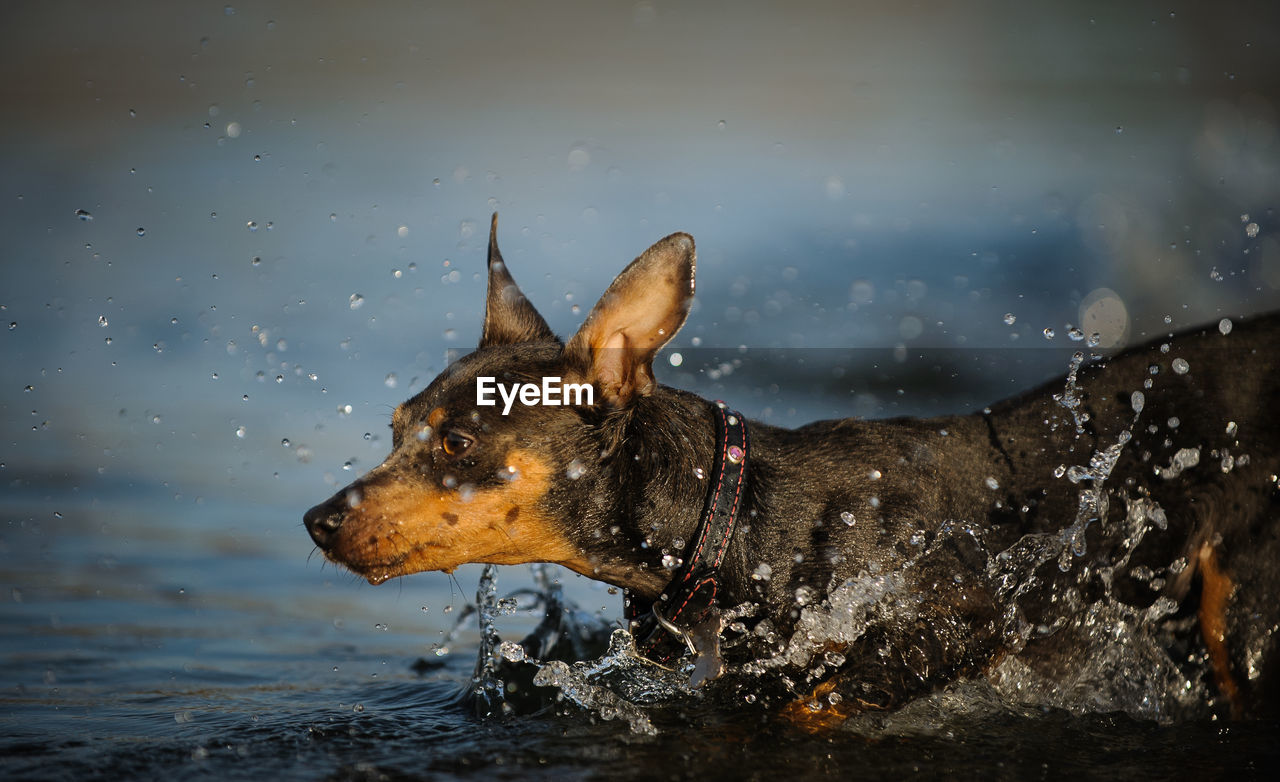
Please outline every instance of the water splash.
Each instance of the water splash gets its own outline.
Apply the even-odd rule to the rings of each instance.
[[[599,660],[571,663],[555,660],[540,664],[533,681],[540,686],[558,688],[562,697],[605,720],[618,719],[627,722],[632,732],[643,735],[657,735],[658,731],[642,707],[623,697],[624,693],[635,699],[657,702],[682,692],[680,683],[684,677],[664,681],[663,677],[654,674],[664,670],[638,656],[632,636],[626,630],[618,629],[612,634],[608,652]],[[610,677],[621,693],[599,683],[603,677]]]
[[[849,643],[862,636],[875,619],[883,617],[898,597],[905,597],[909,594],[904,574],[910,564],[901,571],[874,575],[865,572],[835,588],[820,602],[802,608],[794,630],[779,652],[767,658],[756,660],[743,666],[743,673],[758,676],[783,667],[806,669],[824,647]],[[757,636],[764,636],[773,631],[768,622],[760,622],[754,631]],[[809,672],[821,676],[824,662]]]
[[[535,588],[519,590],[499,599],[496,567],[488,564],[481,573],[475,604],[467,604],[436,654],[448,654],[450,644],[472,615],[478,618],[481,639],[473,675],[464,697],[479,718],[503,717],[540,710],[549,704],[548,697],[574,704],[603,719],[618,719],[627,722],[633,732],[650,736],[657,732],[641,704],[661,703],[689,692],[687,669],[669,670],[638,656],[630,632],[613,628],[606,651],[601,655],[601,637],[607,625],[584,612],[567,600],[549,565],[532,565]],[[544,611],[540,624],[520,642],[502,640],[497,624],[500,617],[522,609]]]
[[[1079,489],[1077,510],[1073,522],[1060,533],[1063,545],[1058,561],[1059,569],[1065,572],[1071,568],[1073,555],[1078,558],[1087,554],[1086,532],[1089,525],[1106,518],[1109,510],[1109,499],[1105,484],[1121,455],[1124,447],[1133,437],[1129,428],[1117,433],[1116,442],[1092,453],[1088,465],[1073,465],[1065,470],[1066,477],[1075,485],[1087,481],[1088,485]],[[1090,419],[1089,413],[1084,409],[1081,389],[1078,383],[1078,374],[1085,360],[1085,353],[1078,351],[1072,355],[1063,391],[1053,398],[1072,415],[1077,439],[1085,434],[1085,425]],[[1134,414],[1131,425],[1135,427],[1145,406],[1145,396],[1142,391],[1134,391],[1129,398]],[[1057,472],[1055,477],[1061,477],[1065,473]]]
[[[1188,566],[1183,558],[1162,567],[1128,564],[1146,535],[1169,526],[1165,511],[1151,498],[1106,486],[1146,406],[1142,390],[1131,393],[1132,423],[1109,442],[1098,442],[1087,463],[1060,467],[1054,474],[1079,488],[1074,518],[1057,530],[1024,535],[1000,551],[990,547],[982,529],[965,520],[949,520],[919,531],[916,554],[888,571],[869,569],[826,590],[796,593],[796,622],[783,630],[766,620],[742,622],[760,608],[750,604],[725,612],[726,648],[738,652],[725,677],[748,704],[771,702],[764,692],[802,693],[848,662],[840,650],[867,635],[872,628],[915,622],[929,597],[914,586],[957,548],[966,551],[964,577],[990,592],[1000,613],[1002,644],[1007,653],[979,681],[959,682],[917,701],[926,712],[960,704],[959,709],[1061,708],[1072,713],[1123,711],[1134,717],[1165,722],[1202,714],[1208,695],[1203,660],[1172,658],[1167,648],[1166,627],[1178,605],[1161,591]],[[547,612],[538,630],[519,643],[500,641],[494,622],[503,605],[496,597],[496,570],[486,567],[476,599],[483,639],[471,688],[485,715],[511,714],[512,692],[523,687],[602,720],[622,720],[638,735],[656,735],[653,708],[706,694],[689,686],[690,661],[672,670],[640,658],[626,629],[613,629],[606,652],[594,654],[583,640],[603,628],[599,618],[584,617],[566,600],[546,566],[535,567],[536,589],[527,594]],[[1089,420],[1077,378],[1085,356],[1073,355],[1064,390],[1053,398],[1070,414],[1076,437],[1083,437]],[[1099,554],[1073,569],[1072,564],[1085,554],[1085,532],[1096,523],[1107,542]],[[1117,588],[1123,575],[1131,585],[1150,588],[1152,601],[1125,602],[1135,593]],[[1176,454],[1168,470],[1190,469],[1198,463],[1199,450]],[[751,577],[764,583],[773,575],[764,564]],[[1124,514],[1108,513],[1117,496],[1124,502]],[[853,720],[851,730],[866,730],[867,720]],[[958,624],[947,632],[965,632]]]
[[[498,668],[500,657],[498,651],[502,642],[496,626],[496,621],[499,611],[497,596],[497,567],[487,563],[481,573],[476,595],[476,612],[479,622],[481,637],[471,691],[477,714],[482,717],[504,712],[505,701],[504,697],[505,683],[499,675]]]

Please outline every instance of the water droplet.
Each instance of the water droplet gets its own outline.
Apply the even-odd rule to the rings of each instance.
[[[1047,327],[1043,329],[1043,333],[1046,339],[1053,339],[1055,335],[1055,331],[1051,327]]]
[[[703,468],[699,467],[695,467],[694,472],[695,476],[700,480],[705,479],[705,472]]]
[[[1230,421],[1227,425],[1225,431],[1228,436],[1233,437],[1237,434],[1238,428],[1236,422]]]
[[[398,384],[398,379],[396,373],[392,372],[387,374],[384,379],[384,385],[389,388],[396,388]]]
[[[1247,237],[1252,238],[1256,238],[1259,232],[1259,225],[1255,222],[1251,222],[1246,225],[1245,230]]]
[[[352,293],[349,298],[349,309],[354,310],[358,309],[364,304],[364,297],[358,293]]]
[[[291,444],[290,440],[287,438],[283,438],[281,441],[281,445],[286,448],[289,448]]]
[[[235,432],[237,438],[242,439],[246,438],[247,432],[247,428],[242,425],[237,428]]]
[[[523,646],[517,642],[509,641],[505,641],[500,644],[499,649],[502,658],[510,662],[520,662],[526,659],[526,652]]]
[[[997,480],[993,477],[988,476],[984,482],[987,488],[991,490],[999,490],[999,484]]]
[[[1131,405],[1136,414],[1140,414],[1144,408],[1145,402],[1145,395],[1140,391],[1136,391],[1131,394]]]
[[[717,122],[717,127],[719,130],[723,130],[728,126],[725,120],[722,119]]]
[[[341,405],[337,409],[337,411],[340,415],[345,416],[350,415],[353,409],[352,405],[350,403]]]
[[[138,227],[136,230],[136,236],[142,237],[146,235],[146,231],[144,227]]]
[[[583,476],[586,471],[586,467],[581,461],[574,459],[569,464],[566,469],[566,476],[571,480],[577,480]]]
[[[258,225],[256,221],[250,220],[245,224],[249,231],[254,232],[258,229]]]
[[[1232,331],[1233,325],[1232,321],[1228,318],[1222,318],[1218,324],[1218,329],[1222,335],[1227,335]]]
[[[772,573],[772,568],[766,563],[761,562],[754,570],[751,576],[753,580],[762,581],[766,581],[770,580]]]
[[[98,319],[98,323],[100,327],[106,327],[109,325],[108,320],[105,315],[99,315]]]
[[[873,481],[878,480],[882,477],[882,473],[877,469],[871,469],[868,474],[868,479]]]
[[[1183,358],[1179,357],[1174,359],[1172,363],[1172,368],[1175,373],[1181,375],[1186,374],[1189,370],[1189,363]]]
[[[580,145],[576,145],[569,151],[567,159],[568,165],[571,171],[580,171],[584,169],[589,165],[591,158],[590,152],[584,147]]]
[[[1011,326],[1015,324],[1016,320],[1015,314],[1011,313],[1006,313],[1003,317],[1003,322],[1007,325]]]
[[[1067,334],[1070,340],[1075,341],[1082,341],[1085,336],[1082,330],[1078,328],[1073,327],[1068,330]]]
[[[681,353],[677,352],[674,352],[669,355],[668,362],[673,367],[678,367],[682,365],[683,361],[683,357]]]
[[[848,511],[841,511],[840,516],[841,520],[848,526],[852,526],[857,522],[854,514]]]
[[[83,221],[92,221],[94,218],[92,214],[86,210],[82,209],[77,209],[74,213],[76,217]]]

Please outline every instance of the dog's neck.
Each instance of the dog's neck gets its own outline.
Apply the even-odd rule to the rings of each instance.
[[[602,427],[610,451],[600,487],[614,499],[602,523],[613,540],[610,553],[595,566],[594,577],[631,590],[649,600],[657,597],[670,580],[686,544],[698,529],[715,459],[715,427],[712,403],[688,392],[659,386],[652,395],[639,399],[625,417],[607,421]]]

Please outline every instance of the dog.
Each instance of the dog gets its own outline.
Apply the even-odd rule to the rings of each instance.
[[[491,223],[485,320],[478,350],[452,363],[428,387],[394,410],[392,451],[383,463],[305,514],[304,525],[324,556],[375,583],[421,571],[451,571],[465,563],[552,563],[626,590],[628,617],[643,654],[667,664],[687,652],[697,656],[702,680],[714,680],[723,668],[721,642],[732,661],[779,655],[814,606],[834,600],[837,587],[874,574],[897,574],[898,612],[868,615],[860,635],[828,641],[823,655],[802,656],[803,676],[788,674],[783,715],[812,730],[834,726],[859,711],[892,709],[965,676],[988,673],[1012,656],[1050,682],[1091,654],[1086,607],[1103,598],[1154,616],[1165,651],[1217,712],[1246,716],[1276,713],[1280,575],[1280,317],[1270,315],[1172,336],[1092,364],[1073,361],[1070,376],[974,413],[925,419],[828,420],[790,430],[744,419],[725,405],[655,382],[652,361],[685,322],[693,299],[696,261],[693,237],[679,232],[657,242],[618,274],[574,336],[562,343],[517,286],[497,247],[497,214]]]

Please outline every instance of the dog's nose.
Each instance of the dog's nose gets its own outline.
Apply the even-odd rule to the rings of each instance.
[[[320,548],[325,549],[343,523],[348,506],[341,493],[335,497],[308,510],[304,516],[304,524],[311,538]]]

